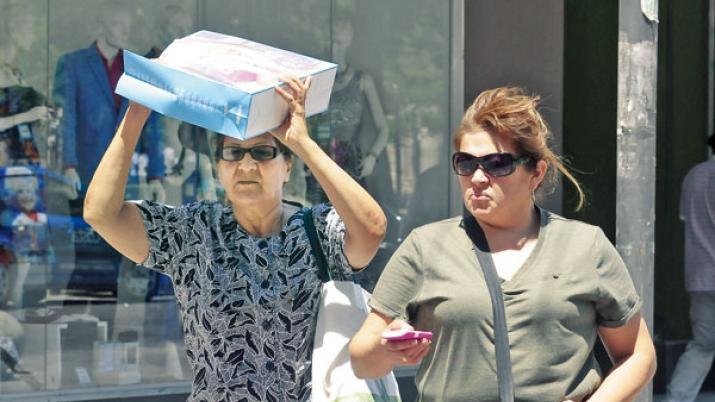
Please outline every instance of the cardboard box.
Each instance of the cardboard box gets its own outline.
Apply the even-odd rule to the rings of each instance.
[[[327,110],[337,68],[335,64],[239,38],[207,31],[199,31],[184,38],[176,40],[164,51],[158,60],[149,60],[128,51],[124,52],[124,72],[116,88],[118,94],[168,116],[240,139],[246,139],[276,128],[283,122],[287,114],[288,105],[273,88],[280,83],[279,76],[292,75],[301,78],[312,76],[312,83],[306,98],[306,115],[310,116]]]

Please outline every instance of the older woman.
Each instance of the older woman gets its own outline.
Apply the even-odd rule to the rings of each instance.
[[[640,312],[641,302],[622,260],[600,228],[564,218],[535,206],[534,193],[547,177],[560,170],[576,187],[584,200],[579,185],[547,145],[549,130],[536,108],[538,100],[514,88],[499,88],[481,93],[466,113],[454,139],[453,167],[461,185],[465,215],[414,229],[391,259],[374,290],[369,317],[351,342],[352,365],[359,376],[376,378],[401,363],[420,364],[416,380],[420,401],[496,401],[500,399],[497,386],[494,321],[489,293],[467,227],[482,233],[501,283],[512,368],[515,401],[624,401],[633,399],[652,377],[655,369],[654,347]],[[387,342],[380,336],[386,329],[411,328],[404,320],[408,320],[414,328],[435,333],[432,341]],[[599,335],[616,366],[604,379],[593,354],[593,345]]]
[[[312,207],[314,223],[333,278],[348,278],[354,269],[366,266],[375,253],[384,234],[386,219],[376,202],[346,173],[339,168],[309,137],[305,123],[304,104],[308,84],[291,78],[286,80],[287,89],[277,88],[277,92],[288,102],[290,114],[284,125],[275,131],[243,141],[226,137],[219,147],[218,175],[227,197],[227,204],[204,201],[173,207],[145,201],[138,203],[124,202],[123,197],[132,155],[149,110],[137,104],[132,104],[97,169],[86,196],[84,217],[111,245],[131,260],[170,276],[182,315],[187,353],[195,375],[189,401],[243,400],[304,401],[310,399],[312,338],[320,296],[321,284],[298,207],[282,202],[282,187],[290,175],[292,153],[300,157],[321,183],[333,205],[322,204]]]

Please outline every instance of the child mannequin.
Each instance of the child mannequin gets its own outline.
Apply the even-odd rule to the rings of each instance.
[[[7,207],[2,214],[2,225],[11,228],[12,232],[11,243],[15,261],[11,266],[10,274],[9,302],[17,307],[22,306],[24,285],[31,268],[36,274],[43,275],[47,273],[51,252],[49,238],[48,220],[39,196],[39,184],[34,172],[26,167],[9,167],[4,170],[4,186]]]

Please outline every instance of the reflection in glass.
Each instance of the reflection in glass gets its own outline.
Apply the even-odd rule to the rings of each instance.
[[[108,2],[103,4],[99,14],[100,27],[96,40],[86,48],[73,51],[62,56],[57,63],[53,94],[57,105],[62,108],[62,122],[60,128],[63,168],[71,199],[81,197],[126,109],[127,102],[113,92],[123,71],[123,49],[128,47],[133,20],[129,9],[120,3]],[[138,198],[138,188],[141,179],[146,179],[149,189],[160,197],[164,194],[161,179],[164,174],[163,152],[161,145],[161,124],[156,116],[147,122],[131,172],[127,197]]]
[[[388,260],[405,235],[416,226],[446,217],[448,210],[448,178],[445,157],[448,144],[447,96],[449,91],[448,47],[445,46],[449,25],[446,7],[438,2],[359,3],[352,0],[333,0],[332,11],[331,59],[340,66],[331,98],[330,111],[312,120],[312,133],[327,153],[358,180],[378,201],[388,217],[388,232],[373,262],[356,277],[366,289],[371,290]],[[322,201],[324,196],[312,177],[306,171],[306,199],[312,203]]]
[[[37,12],[41,4],[29,1],[20,3],[0,2],[0,305],[5,311],[0,311],[0,389],[6,384],[15,384],[37,390],[38,384],[33,374],[23,367],[24,346],[25,340],[21,323],[25,309],[36,306],[45,295],[52,254],[46,208],[42,163],[47,163],[37,147],[45,145],[45,130],[50,112],[35,73],[45,65],[44,60],[32,53],[42,44],[38,32],[44,32],[43,20]]]
[[[46,106],[45,97],[28,83],[20,66],[21,55],[31,49],[36,40],[37,19],[32,8],[26,3],[8,3],[2,8],[0,15],[0,166],[15,164],[38,164],[40,157],[37,146],[37,136],[41,131],[39,124],[42,120],[47,120],[49,111]]]
[[[335,14],[333,25],[332,60],[339,65],[328,112],[314,120],[314,133],[320,144],[333,159],[354,178],[366,187],[381,201],[385,202],[385,192],[392,192],[391,183],[387,182],[384,188],[379,188],[377,183],[373,186],[367,186],[367,178],[372,175],[379,157],[386,167],[384,151],[387,141],[388,132],[381,99],[374,80],[370,74],[359,70],[348,63],[348,53],[354,34],[352,22],[349,15]],[[316,181],[308,172],[306,179],[308,181],[306,199],[312,203],[324,202],[326,198]],[[370,130],[361,130],[363,125],[371,125]],[[389,179],[390,175],[378,175]]]
[[[201,28],[232,34],[341,64],[330,110],[312,121],[311,132],[328,152],[374,195],[390,218],[388,233],[371,266],[360,274],[360,280],[369,290],[404,235],[416,226],[446,217],[448,181],[449,9],[446,3],[423,0],[384,2],[377,0],[301,0],[286,13],[284,2],[273,0],[0,0],[0,255],[0,333],[0,401],[12,397],[13,393],[43,390],[68,392],[130,384],[163,384],[186,381],[190,374],[172,287],[166,277],[120,258],[81,218],[84,191],[123,114],[126,102],[112,95],[124,48],[154,58],[174,39]],[[158,198],[163,192],[166,203],[176,205],[196,200],[223,198],[213,165],[211,132],[154,113],[141,137],[126,198]],[[305,203],[321,201],[322,193],[296,157],[285,195]]]
[[[10,167],[2,170],[3,176],[3,199],[5,207],[0,216],[1,228],[9,238],[2,242],[14,252],[14,260],[13,264],[16,268],[10,284],[10,295],[7,300],[8,304],[16,306],[26,306],[31,303],[23,303],[23,294],[30,267],[37,278],[30,278],[30,282],[43,291],[47,281],[45,277],[52,252],[49,241],[48,217],[42,204],[40,184],[34,172],[27,167]]]

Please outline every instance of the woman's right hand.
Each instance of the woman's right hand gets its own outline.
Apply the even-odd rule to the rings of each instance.
[[[389,353],[394,359],[395,364],[406,365],[414,365],[419,364],[429,351],[431,343],[431,341],[426,339],[416,340],[394,341],[388,341],[383,338],[380,343]],[[401,330],[413,330],[414,328],[406,322],[399,319],[395,319],[387,326],[386,331]]]

